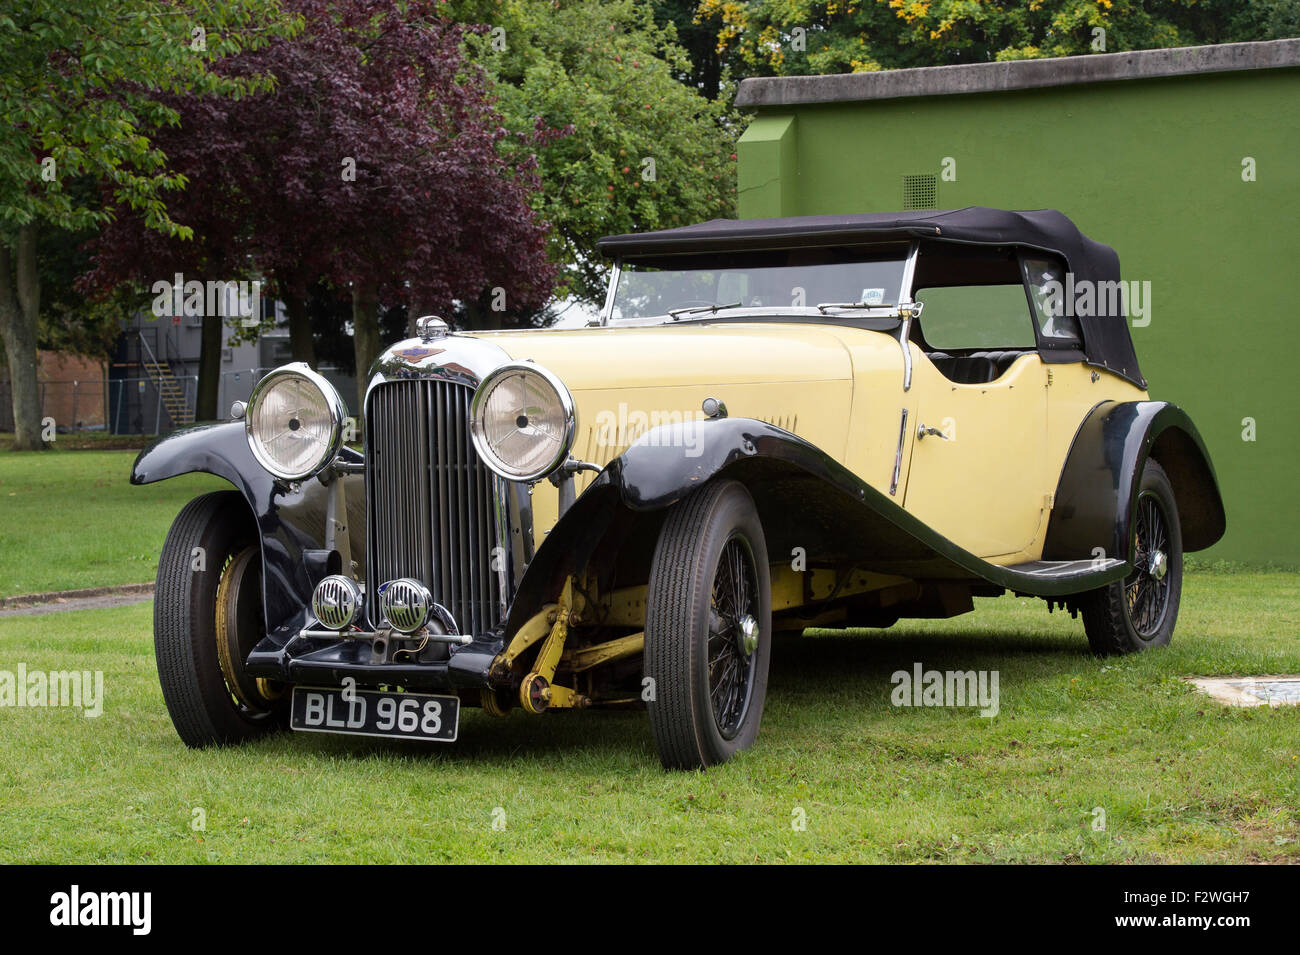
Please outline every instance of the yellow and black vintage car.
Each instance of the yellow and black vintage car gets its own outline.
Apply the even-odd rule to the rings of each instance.
[[[180,737],[191,746],[233,743],[275,728],[454,741],[463,705],[497,716],[576,708],[644,707],[664,766],[690,768],[720,763],[757,738],[774,635],[814,627],[886,627],[903,617],[945,618],[972,610],[974,596],[1031,595],[1078,614],[1095,653],[1123,653],[1167,645],[1178,613],[1184,554],[1220,539],[1226,519],[1211,462],[1196,428],[1178,406],[1149,398],[1131,340],[1116,252],[1086,237],[1060,212],[965,210],[713,222],[601,241],[613,272],[602,316],[586,328],[459,334],[434,316],[418,320],[419,337],[387,349],[369,374],[360,453],[345,445],[346,408],[334,388],[304,365],[287,365],[265,376],[237,420],[169,435],[140,454],[131,479],[139,485],[198,470],[226,477],[234,489],[198,497],[178,515],[159,559],[154,634],[164,698]]]

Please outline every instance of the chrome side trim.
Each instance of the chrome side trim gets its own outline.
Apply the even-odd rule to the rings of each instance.
[[[904,407],[902,410],[899,437],[889,491],[890,495],[896,495],[901,473],[901,467],[907,431],[908,408]]]

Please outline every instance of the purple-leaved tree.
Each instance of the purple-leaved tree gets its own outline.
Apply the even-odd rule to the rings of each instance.
[[[364,394],[365,372],[379,352],[379,304],[448,313],[454,304],[493,297],[517,313],[539,308],[550,295],[555,273],[545,254],[545,226],[529,207],[529,193],[539,187],[530,151],[499,148],[508,135],[492,102],[488,80],[460,56],[462,28],[438,18],[436,3],[416,1],[398,6],[380,0],[285,0],[305,21],[301,34],[222,61],[216,69],[231,76],[273,74],[275,89],[233,100],[204,96],[173,97],[181,124],[158,131],[154,140],[188,184],[167,201],[172,218],[193,228],[193,240],[181,241],[151,231],[126,208],[93,244],[93,268],[83,279],[83,288],[105,290],[123,282],[155,283],[181,271],[187,279],[240,280],[261,276],[287,307],[294,358],[315,363],[307,290],[321,280],[350,295],[359,394]],[[205,315],[198,419],[214,418],[222,319]],[[539,143],[554,134],[539,126],[529,137]]]

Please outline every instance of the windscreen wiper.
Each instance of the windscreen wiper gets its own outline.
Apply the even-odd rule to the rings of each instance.
[[[875,304],[863,302],[851,302],[849,303],[822,303],[815,306],[818,310],[824,314],[829,310],[861,310],[884,309],[895,310],[897,306],[886,303]]]
[[[675,320],[682,315],[695,314],[705,312],[717,313],[719,310],[742,307],[744,302],[738,301],[733,303],[716,303],[668,310],[668,314]]]

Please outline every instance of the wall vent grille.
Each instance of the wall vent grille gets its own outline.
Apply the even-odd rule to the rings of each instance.
[[[921,210],[937,208],[937,177],[931,173],[921,175],[903,175],[903,210]]]

